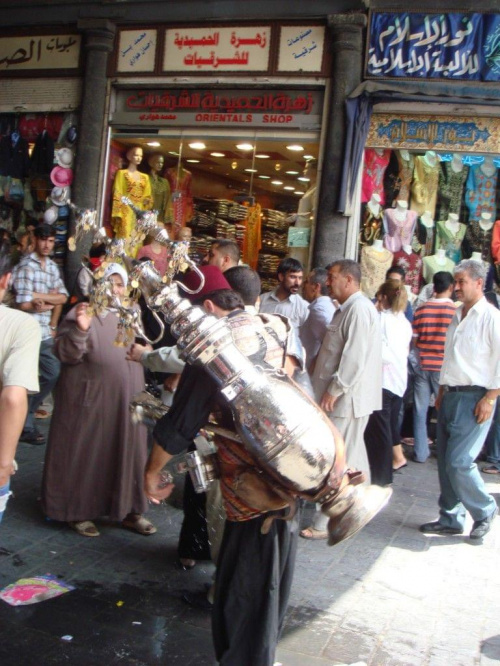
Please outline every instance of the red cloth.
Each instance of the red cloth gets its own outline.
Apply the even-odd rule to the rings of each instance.
[[[405,284],[410,286],[412,293],[418,295],[419,293],[422,279],[422,259],[419,254],[412,252],[410,255],[403,250],[400,250],[394,253],[393,266],[400,266],[406,271]]]

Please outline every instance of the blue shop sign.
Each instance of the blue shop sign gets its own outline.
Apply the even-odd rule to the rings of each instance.
[[[404,13],[381,13],[373,12],[371,16],[369,44],[366,67],[366,76],[380,78],[422,78],[454,80],[500,81],[500,15],[474,13],[468,14],[448,13],[444,14]]]

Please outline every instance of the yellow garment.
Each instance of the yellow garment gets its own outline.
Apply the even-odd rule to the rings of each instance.
[[[152,194],[149,176],[140,172],[135,172],[140,177],[136,178],[132,178],[128,169],[117,170],[114,182],[113,191],[113,202],[111,216],[114,233],[117,238],[130,238],[133,229],[135,224],[135,215],[129,206],[121,202],[121,197],[127,196],[136,207],[142,210],[150,210],[152,206]]]
[[[420,217],[425,211],[429,211],[433,218],[435,214],[440,167],[438,163],[432,166],[428,164],[424,156],[416,156],[415,162],[412,186],[411,187],[411,210],[416,211]]]

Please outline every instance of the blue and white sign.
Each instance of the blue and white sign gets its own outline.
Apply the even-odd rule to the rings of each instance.
[[[429,78],[455,80],[500,81],[500,15],[473,13],[467,14],[381,13],[373,12],[371,16],[369,46],[366,71],[367,77]]]

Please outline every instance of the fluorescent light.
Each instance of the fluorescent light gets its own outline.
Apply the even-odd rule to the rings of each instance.
[[[261,159],[268,159],[270,156],[266,154],[256,154],[255,157]]]
[[[197,159],[187,159],[186,162],[189,163],[198,163],[201,161]]]
[[[246,151],[253,150],[254,146],[252,144],[246,143],[240,143],[242,144],[237,144],[236,147],[239,150]]]
[[[284,186],[284,190],[294,191],[296,189],[292,186]]]
[[[270,176],[264,175],[259,175],[258,178],[263,179],[270,179]]]
[[[298,177],[297,180],[303,182],[310,182],[310,178],[304,177]]]
[[[191,148],[195,150],[202,150],[206,148],[206,145],[202,142],[195,142],[188,144],[190,148]]]
[[[288,175],[298,175],[299,173],[300,172],[296,171],[290,170],[292,171],[286,171],[285,173]]]
[[[296,190],[295,189],[294,194],[298,195],[302,195],[305,193],[302,191]]]
[[[273,180],[270,182],[274,185],[283,185],[283,182],[278,180]]]
[[[178,157],[179,155],[179,153],[175,151],[169,151],[168,154],[170,154],[170,155]]]
[[[225,157],[225,153],[219,152],[213,152],[209,154],[214,157]]]
[[[296,152],[301,152],[304,150],[303,146],[301,146],[297,144],[291,144],[293,145],[288,145],[287,148],[288,150]]]
[[[147,142],[147,145],[151,147],[158,147],[162,144],[160,142],[156,141],[150,141],[152,142]]]
[[[258,171],[257,169],[247,168],[243,170],[246,172],[251,173],[257,173]]]
[[[316,158],[312,155],[305,155],[302,157],[306,160],[313,160]]]

